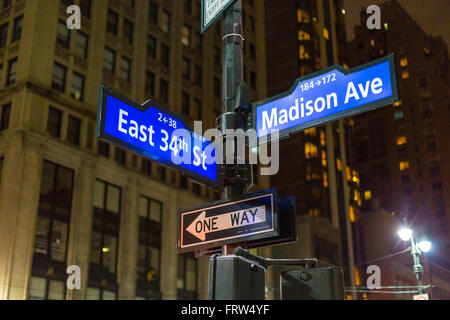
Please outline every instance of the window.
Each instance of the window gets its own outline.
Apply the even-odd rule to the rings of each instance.
[[[125,150],[118,147],[116,147],[115,150],[115,161],[120,164],[123,165],[125,165],[126,161],[126,152]]]
[[[49,110],[47,124],[47,132],[52,136],[60,139],[61,131],[62,118],[63,112],[53,107],[50,107]]]
[[[10,117],[11,109],[11,102],[0,107],[0,132],[9,128]]]
[[[442,191],[442,183],[440,182],[434,182],[432,185],[433,192],[434,191]]]
[[[17,58],[10,60],[8,63],[8,69],[7,73],[6,86],[8,86],[13,84],[16,82],[17,66],[18,58]]]
[[[401,67],[407,67],[408,65],[408,59],[406,58],[404,58],[400,60],[400,63]]]
[[[23,21],[23,16],[21,16],[14,19],[14,23],[12,39],[11,41],[14,42],[20,40],[22,31]]]
[[[189,116],[190,114],[190,95],[183,91],[182,94],[182,106],[181,111],[183,115]]]
[[[306,159],[317,158],[318,156],[318,149],[316,145],[309,142],[308,142],[306,143],[305,144],[305,157]]]
[[[169,82],[163,79],[161,79],[160,82],[160,89],[159,96],[161,101],[165,103],[168,103],[169,101]]]
[[[165,67],[169,67],[170,65],[170,51],[169,47],[163,44],[161,46],[161,62]]]
[[[81,125],[81,119],[78,118],[74,116],[69,116],[68,124],[67,139],[68,142],[74,145],[79,146],[80,141]]]
[[[53,71],[52,82],[52,88],[53,88],[59,91],[64,92],[65,90],[65,85],[67,68],[64,66],[60,64],[55,62]]]
[[[407,137],[405,136],[399,136],[397,139],[397,146],[402,146],[406,145],[407,141]]]
[[[136,295],[148,299],[158,299],[162,296],[159,294],[161,263],[161,239],[162,211],[163,207],[162,203],[143,196],[139,197],[139,238],[138,253],[137,272]]]
[[[151,161],[146,159],[142,159],[141,166],[141,172],[147,175],[147,176],[151,176],[152,174],[152,163]]]
[[[394,119],[396,120],[400,120],[404,118],[404,112],[402,111],[397,111],[399,112],[395,112],[394,115]]]
[[[111,73],[114,73],[115,69],[115,61],[116,55],[115,51],[112,50],[108,48],[105,48],[104,63],[104,70],[105,70]]]
[[[178,295],[179,299],[196,299],[197,281],[197,262],[195,258],[190,254],[188,255],[178,255],[178,270],[177,283]]]
[[[200,87],[202,86],[202,69],[199,65],[195,65],[194,70],[194,80],[196,85]]]
[[[145,86],[146,94],[150,96],[150,97],[154,97],[155,93],[155,74],[149,71],[147,71],[146,74],[146,84]]]
[[[36,225],[33,261],[32,266],[29,296],[30,299],[38,299],[61,300],[65,298],[65,275],[67,255],[67,250],[73,188],[73,183],[74,173],[72,170],[44,160],[42,176],[38,215]]]
[[[74,72],[72,80],[71,95],[71,96],[77,100],[82,101],[83,101],[84,92],[84,88],[85,78],[81,75],[77,73]]]
[[[408,174],[404,175],[403,176],[402,174],[401,179],[402,184],[405,184],[410,183],[410,175]]]
[[[131,60],[128,59],[124,57],[122,57],[120,63],[120,74],[119,74],[121,79],[127,82],[130,82],[131,78]]]
[[[106,32],[111,34],[116,35],[118,34],[118,14],[111,10],[108,10]]]
[[[80,0],[79,2],[80,10],[83,16],[90,18],[91,16],[91,4],[92,0]]]
[[[187,176],[183,175],[180,175],[180,187],[187,190],[188,188],[188,180]]]
[[[121,188],[97,179],[94,185],[94,208],[92,229],[89,261],[90,261],[88,285],[91,290],[88,289],[88,293],[96,292],[95,296],[90,298],[103,300],[116,299],[117,285],[116,279],[118,246],[121,205]]]
[[[153,59],[156,59],[157,49],[157,39],[152,36],[148,36],[147,45],[147,57],[149,57]]]
[[[98,143],[98,148],[97,150],[98,154],[107,158],[109,158],[109,153],[110,147],[108,143],[99,140]]]
[[[184,0],[184,12],[189,15],[193,14],[192,13],[192,0]]]
[[[191,30],[189,26],[183,25],[182,28],[181,41],[183,45],[188,46],[190,45],[191,41]]]
[[[399,167],[400,171],[405,171],[409,169],[410,168],[410,164],[409,161],[402,161],[399,163]]]
[[[418,79],[418,86],[421,88],[428,87],[428,78],[427,76],[423,76]]]
[[[409,71],[405,70],[407,71],[403,71],[401,75],[403,80],[408,79],[410,76]]]
[[[191,63],[190,60],[184,57],[183,56],[182,65],[182,75],[183,79],[187,80],[188,82],[190,79],[190,67]]]
[[[157,169],[157,179],[162,182],[165,182],[166,180],[166,168],[162,166],[158,166]]]
[[[70,45],[70,31],[67,27],[65,22],[61,20],[60,19],[58,23],[57,38],[57,43],[67,49],[69,49]]]
[[[149,4],[149,8],[148,17],[150,22],[154,24],[157,24],[158,20],[158,4],[151,0],[150,0]]]
[[[6,23],[0,26],[0,48],[1,48],[5,47],[7,43],[8,31],[8,23]]]
[[[162,31],[166,33],[168,33],[170,32],[171,16],[167,11],[163,10],[160,17],[159,26]]]
[[[133,23],[126,19],[124,19],[123,30],[123,38],[126,40],[127,44],[132,45],[133,43]]]
[[[12,0],[4,0],[2,9],[4,9],[10,7],[12,3]]]
[[[194,114],[196,119],[198,120],[202,119],[202,104],[201,100],[197,99],[194,99]]]
[[[75,54],[82,58],[86,59],[88,55],[88,40],[89,40],[88,36],[79,31],[78,30],[76,37],[75,50]]]

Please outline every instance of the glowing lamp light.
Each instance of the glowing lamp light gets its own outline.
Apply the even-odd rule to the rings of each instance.
[[[110,248],[106,247],[102,248],[102,250],[105,254],[106,253],[110,252]]]
[[[429,251],[430,250],[432,245],[430,241],[426,240],[423,240],[419,242],[418,246],[420,250],[421,251],[425,253]]]
[[[406,241],[410,240],[410,239],[412,235],[412,230],[407,228],[401,228],[397,233],[401,240]]]

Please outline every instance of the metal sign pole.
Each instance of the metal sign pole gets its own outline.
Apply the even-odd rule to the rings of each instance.
[[[223,26],[223,77],[222,81],[223,109],[223,113],[220,120],[222,134],[226,137],[227,129],[245,129],[245,116],[236,111],[240,105],[240,94],[238,94],[242,87],[243,81],[243,51],[244,39],[242,33],[242,1],[238,0],[234,5],[225,11]],[[241,198],[245,193],[246,187],[249,182],[249,174],[247,165],[238,165],[236,156],[237,154],[237,144],[227,144],[233,148],[233,159],[224,159],[227,160],[234,160],[234,164],[229,164],[225,166],[225,171],[224,175],[225,183],[223,198],[233,200]],[[227,153],[225,149],[225,158]],[[225,143],[224,147],[227,147]]]
[[[224,180],[225,187],[221,198],[233,200],[243,197],[248,184],[249,174],[247,165],[237,165],[237,146],[234,142],[230,144],[230,142],[226,143],[227,129],[245,129],[245,116],[235,111],[239,106],[238,91],[242,88],[243,80],[243,53],[244,39],[242,33],[242,1],[238,0],[229,8],[225,11],[223,25],[223,75],[222,79],[223,113],[221,117],[221,130],[224,137],[224,155],[225,159]],[[223,248],[223,254],[226,255],[232,254],[233,248],[226,245]],[[232,147],[233,159],[226,159],[228,153],[226,147]],[[228,164],[232,160],[234,164]]]

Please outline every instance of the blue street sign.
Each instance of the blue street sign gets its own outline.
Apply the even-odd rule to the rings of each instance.
[[[118,94],[102,85],[99,96],[99,107],[97,119],[97,137],[107,140],[170,167],[180,171],[201,183],[216,189],[222,189],[222,180],[218,172],[218,167],[215,160],[215,149],[214,144],[189,130],[184,120],[179,116],[150,100],[142,105],[137,104]]]
[[[297,79],[289,91],[268,99],[252,104],[253,114],[253,126],[257,133],[258,140],[265,136],[270,141],[271,130],[279,130],[280,140],[296,132],[332,121],[357,114],[391,104],[398,100],[398,94],[396,81],[394,56],[392,54],[382,58],[349,70],[337,65],[301,78]]]

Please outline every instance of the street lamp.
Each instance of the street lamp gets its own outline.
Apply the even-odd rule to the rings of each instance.
[[[422,280],[423,268],[420,262],[419,255],[423,252],[428,252],[431,248],[431,242],[427,240],[422,240],[417,244],[414,239],[413,232],[410,228],[401,228],[397,233],[400,238],[404,241],[411,240],[411,253],[413,257],[414,263],[413,268],[413,272],[415,273],[418,284],[419,289],[418,290],[420,295],[423,291],[422,286]]]

